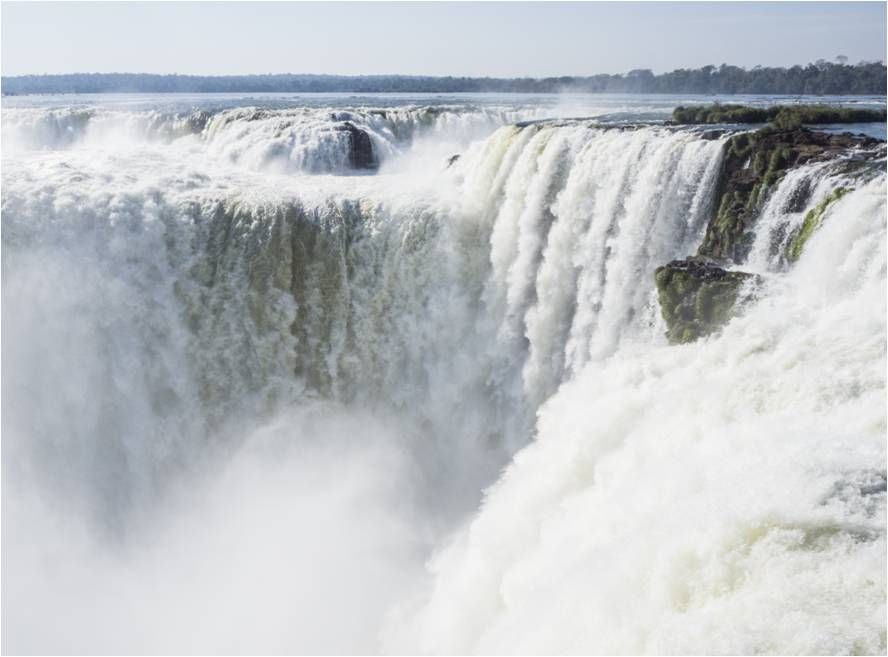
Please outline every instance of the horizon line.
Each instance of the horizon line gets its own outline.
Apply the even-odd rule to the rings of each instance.
[[[624,77],[636,71],[643,72],[650,72],[655,76],[665,75],[681,71],[700,71],[710,66],[717,70],[724,66],[750,71],[758,69],[780,69],[785,70],[815,66],[821,62],[833,66],[842,66],[850,68],[875,64],[885,65],[885,59],[863,60],[853,64],[823,60],[787,66],[773,65],[757,65],[749,67],[725,63],[717,65],[712,64],[696,67],[684,67],[658,73],[649,68],[637,68],[621,73],[604,73],[564,74],[540,76],[505,76],[449,74],[445,75],[392,73],[367,73],[355,74],[333,73],[296,73],[292,72],[280,73],[263,72],[210,74],[194,73],[166,73],[134,71],[87,72],[83,71],[64,73],[29,73],[6,75],[0,74],[0,78],[11,79],[30,77],[95,76],[102,75],[133,75],[175,77],[226,78],[243,77],[286,77],[372,78],[379,77],[414,79],[421,78],[436,79],[543,80],[565,78],[583,78],[604,76],[613,77],[617,76]]]

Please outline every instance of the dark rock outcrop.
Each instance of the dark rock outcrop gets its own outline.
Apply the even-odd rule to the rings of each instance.
[[[349,158],[350,166],[354,169],[376,169],[378,166],[378,161],[376,157],[371,138],[367,132],[357,127],[349,121],[346,121],[336,127],[337,129],[347,131],[349,135]]]
[[[753,224],[768,192],[779,182],[789,169],[807,163],[833,157],[856,149],[862,158],[884,155],[884,143],[870,137],[854,136],[849,133],[831,134],[800,128],[785,130],[768,128],[754,132],[737,134],[727,141],[716,197],[716,210],[707,227],[703,241],[698,251],[698,255],[741,264],[748,254],[753,238]]]
[[[186,120],[186,125],[188,134],[199,134],[203,132],[212,117],[212,113],[201,110],[196,110],[189,114]]]
[[[861,135],[816,132],[802,127],[783,128],[771,126],[757,131],[735,134],[726,141],[713,210],[697,255],[659,267],[655,274],[661,312],[667,324],[667,335],[671,343],[687,343],[714,332],[735,314],[746,284],[756,278],[753,274],[729,270],[730,265],[744,263],[754,239],[754,224],[769,193],[790,169],[811,162],[839,158],[836,166],[854,176],[884,165],[879,161],[885,157],[885,142]],[[788,264],[797,260],[810,237],[821,223],[829,207],[849,190],[840,187],[807,214],[803,222],[788,239],[783,256]],[[791,211],[801,211],[807,204],[811,193],[810,186],[801,185],[789,203]]]
[[[667,336],[671,342],[676,344],[690,342],[714,332],[733,316],[742,292],[743,285],[756,277],[752,274],[734,271],[728,271],[709,259],[697,257],[692,257],[685,260],[676,260],[658,268],[655,273],[655,278],[662,315],[667,325]]]

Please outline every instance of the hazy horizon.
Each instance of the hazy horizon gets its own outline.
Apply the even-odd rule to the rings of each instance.
[[[455,78],[476,79],[519,80],[524,78],[541,80],[561,77],[590,78],[600,75],[626,75],[630,71],[625,71],[605,74],[593,72],[581,75],[517,76],[469,75],[442,74],[436,75],[407,74],[394,72],[384,73],[349,74],[321,73],[306,71],[290,71],[278,73],[258,72],[238,74],[224,73],[213,74],[181,73],[155,73],[140,71],[121,70],[104,72],[76,71],[65,73],[26,73],[14,75],[2,74],[3,78],[12,78],[42,76],[60,76],[122,75],[131,76],[141,75],[152,76],[174,76],[204,78],[240,78],[244,77],[289,76],[299,77],[304,76],[338,78],[419,78],[438,79]],[[806,67],[817,62],[799,62],[795,64],[769,67],[773,68],[790,68],[794,66]],[[671,69],[667,71],[658,71],[651,69],[657,75],[668,74],[680,69]],[[703,67],[692,68],[686,66],[684,70],[698,70]],[[871,62],[884,64],[884,60],[879,59]],[[863,62],[847,62],[848,66]],[[730,66],[738,66],[730,62],[724,62]],[[748,70],[752,67],[740,67]]]
[[[2,2],[2,76],[114,72],[216,76],[278,74],[446,76],[463,77],[546,77],[625,73],[638,67],[660,72],[725,63],[742,67],[803,65],[821,59],[832,61],[841,54],[851,63],[883,60],[886,40],[886,4],[871,2],[713,3],[478,3],[348,2],[326,3],[208,3]],[[339,36],[331,44],[331,25]]]

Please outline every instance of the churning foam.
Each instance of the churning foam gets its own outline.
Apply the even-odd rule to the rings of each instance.
[[[863,654],[884,651],[885,583],[885,408],[885,194],[883,178],[843,199],[810,243],[800,263],[784,278],[773,281],[760,300],[716,338],[680,347],[651,346],[628,350],[606,363],[586,368],[547,402],[539,415],[537,441],[520,452],[487,496],[477,517],[432,562],[433,583],[427,598],[392,625],[389,646],[447,653],[752,653]]]
[[[719,335],[685,347],[666,346],[653,283],[654,268],[695,251],[711,209],[723,143],[667,128],[606,129],[583,120],[496,127],[523,117],[496,110],[234,109],[203,116],[69,110],[4,112],[4,138],[19,142],[4,153],[3,200],[4,586],[5,651],[367,652],[872,652],[884,649],[885,205],[884,174],[836,202],[792,269],[772,259],[774,243],[802,219],[790,200],[800,185],[812,190],[810,208],[840,179],[816,165],[787,175],[764,208],[753,259],[767,278],[758,298]],[[303,175],[320,171],[342,173],[340,119],[367,129],[385,162],[380,176]],[[456,145],[464,154],[448,167],[439,156]]]

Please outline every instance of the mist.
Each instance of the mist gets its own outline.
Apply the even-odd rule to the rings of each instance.
[[[28,654],[761,653],[871,653],[885,649],[885,142],[840,134],[851,145],[777,175],[754,207],[745,257],[724,267],[747,275],[725,324],[686,344],[670,341],[655,271],[698,251],[719,206],[726,156],[750,127],[668,125],[673,100],[634,98],[557,97],[339,98],[4,98],[2,220],[3,652]],[[806,229],[809,235],[792,261],[786,248]],[[884,98],[858,98],[853,106],[884,107]]]

